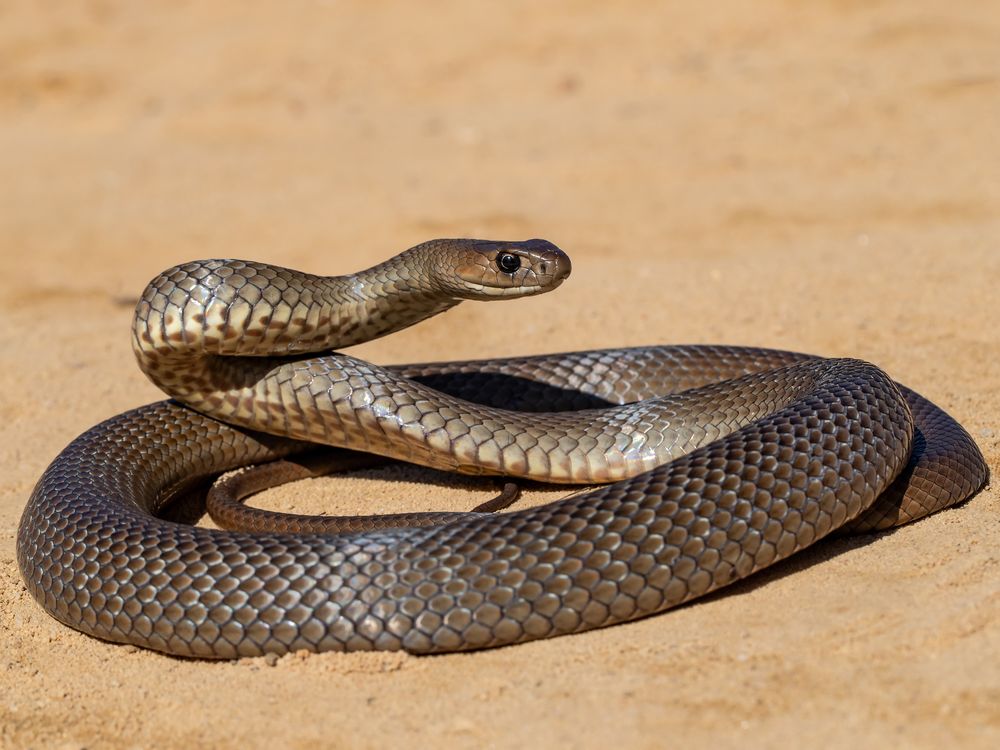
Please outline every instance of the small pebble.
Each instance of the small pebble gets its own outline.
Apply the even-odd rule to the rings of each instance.
[[[269,653],[265,655],[264,660],[267,666],[272,667],[276,666],[280,658],[278,654],[274,653]]]
[[[989,438],[994,436],[994,430],[988,427],[984,427],[979,430],[979,435],[985,438]]]

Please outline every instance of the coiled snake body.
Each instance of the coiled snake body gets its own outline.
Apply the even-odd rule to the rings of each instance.
[[[363,273],[328,279],[249,262],[204,261],[178,266],[153,279],[137,306],[132,338],[141,368],[174,398],[116,416],[73,440],[43,474],[24,511],[16,542],[19,566],[30,592],[55,618],[90,635],[180,655],[223,658],[298,650],[399,649],[434,652],[490,647],[594,628],[662,611],[751,574],[839,529],[883,529],[966,499],[986,482],[986,463],[968,434],[945,413],[868,363],[736,347],[654,347],[384,368],[328,351],[392,332],[468,299],[492,299],[547,291],[569,275],[569,259],[548,242],[437,241],[423,244]],[[292,456],[308,447],[307,441],[347,447],[445,469],[572,483],[611,483],[540,507],[500,514],[451,514],[436,523],[339,534],[217,531],[156,518],[172,489],[190,479]]]

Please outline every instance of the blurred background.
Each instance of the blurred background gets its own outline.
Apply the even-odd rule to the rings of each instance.
[[[592,292],[614,293],[625,310],[675,309],[678,314],[764,291],[773,275],[806,254],[823,256],[833,280],[847,286],[857,263],[888,260],[913,233],[949,256],[948,270],[961,273],[987,243],[994,252],[1000,200],[1000,7],[994,3],[729,0],[708,4],[684,2],[320,2],[39,2],[8,0],[0,6],[0,250],[19,261],[20,295],[61,289],[135,295],[153,274],[184,259],[217,256],[252,258],[328,273],[352,271],[436,236],[546,237],[575,256],[575,281],[558,293],[582,317]],[[733,316],[769,313],[761,331],[773,339],[801,320],[775,298],[767,309],[734,305]],[[622,314],[601,345],[649,338],[648,320]],[[731,328],[690,326],[676,314],[678,329],[655,331],[656,339],[719,339]],[[918,298],[902,283],[891,293],[914,304]],[[897,269],[901,283],[915,281],[913,267]],[[793,296],[804,288],[791,276],[783,285]],[[712,267],[686,265],[708,258]]]

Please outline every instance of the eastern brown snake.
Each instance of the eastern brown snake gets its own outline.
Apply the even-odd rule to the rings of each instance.
[[[17,535],[17,559],[29,591],[58,620],[93,636],[181,655],[218,658],[298,650],[404,649],[413,652],[439,652],[496,646],[594,628],[662,611],[753,573],[839,529],[868,530],[900,524],[967,498],[986,482],[986,463],[968,434],[944,412],[865,362],[748,348],[692,346],[608,350],[486,361],[383,367],[329,351],[394,331],[451,307],[463,298],[489,299],[535,293],[555,287],[569,274],[569,259],[550,243],[443,240],[426,243],[362,273],[329,279],[241,261],[201,261],[172,268],[150,282],[136,309],[133,338],[140,367],[176,400],[151,404],[112,418],[76,438],[44,472],[25,509]],[[156,517],[175,488],[193,479],[296,455],[309,445],[317,441],[445,469],[572,483],[612,482],[588,492],[515,512],[449,514],[428,525],[386,527],[340,534],[219,531],[176,523]]]

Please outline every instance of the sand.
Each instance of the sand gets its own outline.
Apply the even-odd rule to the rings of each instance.
[[[789,561],[691,606],[624,626],[487,652],[426,658],[395,654],[315,655],[224,663],[186,661],[93,640],[54,622],[28,595],[17,572],[13,539],[22,508],[40,472],[70,439],[107,416],[162,397],[135,367],[129,341],[130,306],[147,280],[163,268],[201,256],[253,258],[320,273],[356,271],[433,236],[546,237],[573,255],[574,275],[554,294],[508,304],[467,304],[421,326],[354,349],[355,354],[385,363],[672,342],[739,343],[866,358],[939,403],[966,425],[996,472],[1000,463],[1000,145],[1000,11],[995,4],[923,0],[675,3],[131,3],[110,1],[64,4],[8,0],[0,8],[0,248],[7,268],[0,283],[0,742],[3,748],[442,747],[1000,747],[1000,500],[992,487],[963,506],[889,533],[826,541]],[[415,469],[387,469],[301,484],[263,499],[273,507],[359,511],[364,508],[465,507],[488,494],[489,486]]]

